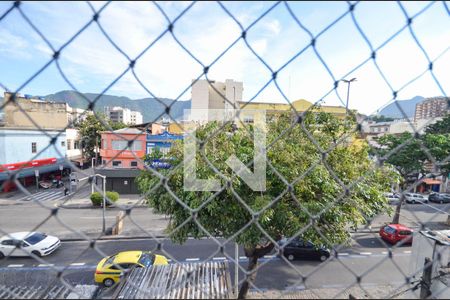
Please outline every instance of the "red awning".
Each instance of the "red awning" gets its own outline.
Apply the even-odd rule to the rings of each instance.
[[[439,180],[428,178],[426,178],[422,180],[422,182],[428,185],[440,184],[443,183]]]

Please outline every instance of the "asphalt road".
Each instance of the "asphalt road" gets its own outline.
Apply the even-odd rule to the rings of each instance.
[[[362,287],[382,284],[403,285],[411,260],[411,248],[407,246],[393,249],[393,259],[389,258],[386,245],[379,240],[377,233],[355,233],[352,247],[340,249],[338,257],[322,263],[313,261],[296,261],[291,263],[272,255],[261,259],[256,284],[259,289],[295,289],[329,287],[345,288],[357,281],[359,276]],[[160,240],[162,246],[158,250],[158,241],[151,239],[131,240],[120,240],[98,241],[92,249],[87,241],[63,242],[61,247],[55,253],[38,261],[31,258],[7,258],[0,261],[0,282],[15,284],[32,284],[39,283],[46,284],[54,280],[58,281],[63,279],[72,284],[93,284],[93,273],[98,262],[104,255],[110,255],[122,250],[150,250],[168,257],[174,262],[193,262],[211,259],[219,260],[228,259],[230,264],[230,273],[233,281],[234,275],[234,244],[230,243],[224,246],[224,252],[220,253],[220,248],[212,239],[189,240],[183,245],[174,244],[167,240]],[[46,201],[43,206],[30,202],[20,205],[0,205],[0,232],[11,232],[36,229],[61,237],[78,236],[73,230],[85,233],[98,233],[101,228],[101,209],[60,209],[56,217],[51,215],[52,201]],[[125,219],[124,236],[162,234],[168,220],[163,216],[155,214],[148,208],[135,208],[132,212],[132,218]],[[402,210],[401,223],[417,228],[422,223],[441,223],[447,219],[448,204],[406,204]],[[110,208],[107,212],[107,226],[111,226],[118,211]],[[245,269],[248,264],[241,248],[239,251],[239,267]],[[374,227],[390,220],[390,216],[378,216],[373,223]],[[244,274],[240,271],[239,280],[244,279]],[[61,276],[57,277],[59,271]]]
[[[44,284],[57,279],[58,270],[63,272],[61,278],[74,285],[79,284],[93,284],[93,274],[97,263],[103,256],[126,250],[151,250],[157,253],[162,254],[171,259],[172,263],[195,262],[209,260],[229,260],[231,279],[234,280],[234,243],[224,244],[224,253],[220,253],[220,247],[211,239],[194,240],[190,239],[183,245],[174,244],[167,240],[160,240],[162,250],[158,250],[158,241],[146,240],[98,241],[92,249],[87,242],[64,242],[57,251],[39,261],[29,258],[16,258],[10,257],[0,261],[0,279],[5,282],[25,282],[29,284]],[[293,289],[331,287],[345,287],[355,282],[358,275],[363,277],[361,283],[366,285],[404,283],[404,277],[401,272],[407,273],[410,259],[410,247],[401,247],[393,250],[394,255],[392,259],[388,258],[387,249],[371,234],[360,234],[355,237],[357,241],[361,239],[361,244],[357,243],[351,248],[342,249],[339,253],[338,259],[334,258],[322,263],[315,261],[298,261],[290,262],[272,255],[260,259],[260,265],[257,277],[256,286],[262,289]],[[248,264],[241,248],[239,251],[239,267],[245,269]],[[239,280],[244,279],[244,274],[240,271]],[[300,279],[306,278],[304,282]]]

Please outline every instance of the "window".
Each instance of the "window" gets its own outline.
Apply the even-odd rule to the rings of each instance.
[[[398,233],[401,235],[412,235],[412,232],[404,230],[403,230]]]
[[[128,141],[120,140],[113,140],[112,143],[112,149],[114,150],[134,150],[132,151],[142,150],[142,142],[140,141],[133,141],[131,147],[131,148],[132,149],[128,148]]]
[[[47,235],[40,233],[34,233],[34,234],[26,238],[25,241],[30,244],[33,245],[38,243],[45,239],[47,236]]]
[[[65,147],[65,141],[61,141],[61,147]]]
[[[74,141],[74,149],[80,149],[79,141]]]
[[[140,141],[133,141],[132,148],[132,150],[137,151],[142,150],[142,142]]]
[[[391,234],[395,234],[396,230],[393,228],[389,226],[386,226],[384,229],[385,232]]]
[[[115,167],[120,167],[121,165],[121,161],[113,161],[112,165]]]
[[[122,150],[127,149],[127,141],[117,140],[113,140],[112,143],[112,149],[115,150]]]
[[[71,150],[72,146],[71,148],[72,140],[67,140],[67,150]]]
[[[32,142],[32,146],[31,144],[32,148],[32,153],[37,153],[37,143],[36,142]]]
[[[5,240],[0,244],[7,246],[14,246],[14,244],[13,240]]]
[[[132,161],[130,164],[131,167],[137,167],[138,165],[137,161]]]

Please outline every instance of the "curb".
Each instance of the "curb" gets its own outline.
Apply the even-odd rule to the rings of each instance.
[[[79,205],[73,204],[71,205],[61,205],[57,206],[58,208],[71,209],[100,209],[103,207],[99,206],[94,206],[91,204]],[[107,209],[111,209],[115,208],[122,209],[129,206],[133,208],[148,208],[148,206],[146,205],[141,205],[125,204],[120,206],[122,206],[122,208],[118,206],[112,205],[107,207]]]
[[[155,237],[143,236],[103,236],[99,238],[98,238],[87,236],[91,239],[95,239],[95,241],[104,240],[125,240],[154,239],[164,239],[168,237],[167,235],[155,235]],[[60,241],[63,242],[72,242],[85,241],[89,241],[89,240],[81,238],[61,238]]]

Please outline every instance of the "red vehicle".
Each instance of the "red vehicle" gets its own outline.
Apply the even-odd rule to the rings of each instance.
[[[399,224],[388,224],[382,227],[381,226],[379,233],[381,238],[389,243],[394,244],[398,243],[398,242],[402,241],[403,244],[412,244],[413,234],[413,230],[403,225]]]

